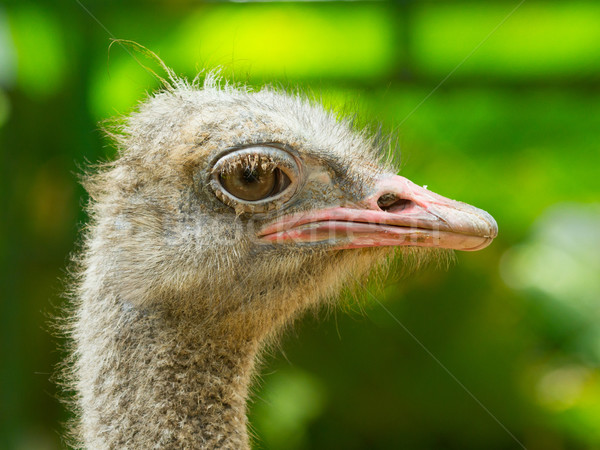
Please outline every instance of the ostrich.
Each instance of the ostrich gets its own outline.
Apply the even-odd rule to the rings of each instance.
[[[332,300],[344,286],[363,277],[397,251],[413,247],[476,250],[486,247],[498,233],[493,217],[478,208],[442,197],[399,176],[376,139],[309,100],[268,87],[257,90],[222,83],[216,74],[206,73],[203,84],[177,78],[173,76],[164,89],[148,98],[112,133],[119,149],[118,158],[85,176],[84,183],[90,195],[89,220],[77,266],[74,293],[75,304],[69,332],[73,343],[70,371],[77,412],[76,445],[90,449],[195,448],[249,449],[245,403],[256,360],[267,342],[271,342],[302,310]]]

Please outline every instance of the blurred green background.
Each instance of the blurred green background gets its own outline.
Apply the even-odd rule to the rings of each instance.
[[[283,351],[268,356],[249,411],[258,449],[521,449],[511,434],[529,450],[600,449],[600,4],[596,1],[527,1],[515,10],[518,1],[284,2],[237,3],[188,1],[6,1],[0,5],[0,279],[0,449],[61,449],[61,424],[69,415],[57,400],[57,389],[49,379],[61,355],[47,323],[61,305],[62,278],[86,216],[80,211],[86,197],[76,179],[83,165],[113,157],[115,151],[99,129],[100,120],[126,113],[158,84],[117,44],[108,55],[109,37],[132,39],[157,52],[177,73],[193,78],[201,69],[221,66],[228,79],[258,86],[267,82],[312,91],[337,110],[358,111],[365,122],[378,122],[398,135],[403,154],[402,174],[444,195],[477,205],[496,216],[501,234],[491,247],[479,253],[459,255],[450,270],[430,269],[391,280],[379,296],[384,305],[479,401],[474,400],[376,301],[361,312],[306,318],[284,339]]]

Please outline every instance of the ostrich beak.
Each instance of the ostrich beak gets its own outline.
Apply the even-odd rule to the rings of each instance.
[[[375,187],[375,194],[350,207],[337,207],[288,215],[280,218],[264,227],[257,235],[261,241],[276,244],[328,243],[337,249],[386,246],[412,246],[444,248],[468,251],[474,251],[486,248],[497,235],[497,225],[492,216],[482,210],[467,204],[443,197],[413,183],[404,177],[390,176],[380,180]]]

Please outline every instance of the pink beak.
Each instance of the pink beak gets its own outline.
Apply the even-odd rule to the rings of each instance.
[[[328,243],[337,249],[385,246],[411,246],[434,247],[470,251],[479,250],[488,246],[497,235],[497,225],[494,219],[484,211],[464,203],[448,199],[419,186],[401,176],[390,176],[380,180],[376,186],[376,193],[353,207],[336,207],[285,216],[259,230],[258,236],[262,241],[280,244],[299,243]]]

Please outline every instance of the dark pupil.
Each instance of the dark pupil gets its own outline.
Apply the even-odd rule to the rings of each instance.
[[[249,168],[245,168],[243,174],[244,181],[249,184],[254,183],[259,181],[259,175],[256,170],[253,170]]]

